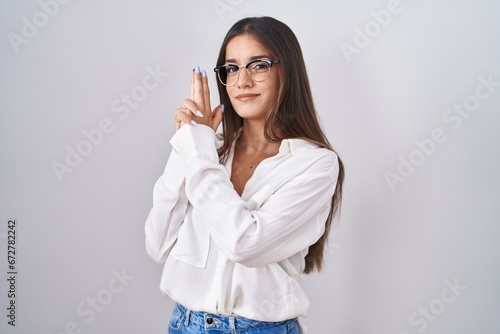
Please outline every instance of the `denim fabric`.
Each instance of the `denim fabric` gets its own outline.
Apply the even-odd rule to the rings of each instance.
[[[300,334],[299,325],[297,319],[292,319],[280,322],[268,322],[253,320],[241,317],[225,316],[215,315],[203,312],[198,312],[190,311],[178,303],[173,311],[168,330],[168,334],[204,334],[202,333],[222,334]]]

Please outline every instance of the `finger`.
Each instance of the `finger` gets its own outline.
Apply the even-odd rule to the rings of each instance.
[[[202,112],[199,109],[198,104],[193,101],[189,99],[185,99],[183,102],[182,107],[189,110],[194,116],[198,117],[202,117],[204,116]]]
[[[212,113],[212,129],[215,131],[217,131],[217,129],[222,121],[224,109],[224,105],[218,105],[220,106],[216,107]]]
[[[203,91],[202,76],[201,71],[199,66],[196,66],[195,72],[194,85],[194,101],[198,106],[203,107],[204,103],[203,98],[204,100]]]
[[[194,87],[195,73],[195,69],[193,69],[191,77],[191,81],[190,94],[190,99],[193,100],[194,100]]]
[[[174,129],[175,131],[173,132],[177,132],[181,127],[183,125],[182,122],[174,122]]]
[[[187,123],[191,121],[192,120],[191,113],[188,109],[182,108],[178,108],[175,113],[174,116],[174,121],[177,123],[183,122]]]
[[[209,87],[207,74],[206,73],[204,69],[202,72],[202,83],[204,100],[204,104],[203,106],[204,110],[211,110],[210,96],[210,92]]]
[[[175,129],[177,130],[183,125],[188,124],[193,125],[197,125],[198,123],[194,120],[193,119],[192,114],[190,110],[185,108],[178,108],[175,113],[174,115]]]

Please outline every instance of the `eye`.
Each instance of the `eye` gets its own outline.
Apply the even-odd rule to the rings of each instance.
[[[259,71],[264,71],[268,70],[269,66],[268,62],[260,61],[255,63],[251,66],[252,71],[261,72]]]
[[[239,67],[235,65],[226,65],[224,69],[225,69],[226,73],[231,74],[232,74],[236,73],[239,69]]]

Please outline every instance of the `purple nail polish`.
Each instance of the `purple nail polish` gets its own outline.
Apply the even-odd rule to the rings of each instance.
[[[202,72],[202,76],[205,77],[207,76],[206,72],[204,69]]]
[[[196,121],[192,120],[191,122],[193,126],[197,126],[198,124]]]
[[[202,112],[198,110],[196,111],[198,112],[196,112],[199,117],[203,117],[204,116]]]
[[[201,73],[200,72],[200,67],[198,66],[197,65],[195,69],[197,74]]]

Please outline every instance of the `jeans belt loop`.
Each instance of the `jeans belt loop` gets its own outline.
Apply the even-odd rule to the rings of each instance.
[[[189,309],[187,309],[186,312],[186,318],[184,324],[186,326],[190,325],[189,324],[191,310]]]
[[[229,321],[231,333],[236,333],[235,322],[235,317],[231,316],[229,317]]]

